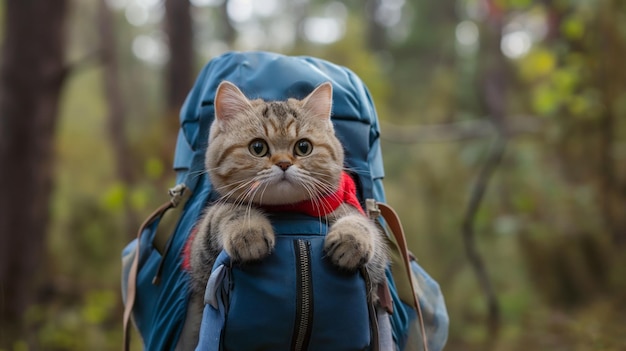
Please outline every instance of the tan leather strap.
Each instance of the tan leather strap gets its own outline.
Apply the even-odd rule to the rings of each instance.
[[[407,246],[405,234],[398,215],[389,205],[378,202],[377,206],[381,214],[395,238],[406,270],[408,274],[408,277],[412,291],[413,305],[417,312],[422,335],[423,346],[425,351],[428,351],[427,340],[422,312],[418,299],[417,291],[416,287],[417,283],[413,277],[410,265],[410,253]]]
[[[168,201],[155,210],[143,223],[138,230],[135,254],[129,273],[128,278],[126,296],[126,302],[123,317],[123,350],[128,351],[130,348],[130,327],[131,313],[135,302],[136,294],[136,284],[138,269],[138,265],[140,250],[141,235],[145,228],[151,224],[156,219],[162,216],[167,210],[178,205],[171,201]]]

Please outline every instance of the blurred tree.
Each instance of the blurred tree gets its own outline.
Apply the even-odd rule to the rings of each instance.
[[[218,16],[219,20],[219,26],[222,32],[221,36],[228,47],[233,47],[237,36],[237,31],[233,26],[228,15],[228,6],[229,0],[223,0],[219,7],[219,11],[220,15]]]
[[[24,338],[23,329],[24,313],[36,297],[38,283],[43,261],[49,217],[49,201],[52,185],[54,139],[60,93],[69,70],[64,61],[66,43],[64,30],[67,10],[67,0],[30,0],[32,1],[8,0],[5,4],[4,40],[0,73],[0,184],[0,267],[1,296],[0,311],[0,348],[13,349],[13,343]]]
[[[103,79],[104,89],[108,107],[108,133],[116,165],[116,173],[121,183],[130,189],[135,183],[135,178],[132,151],[126,133],[126,121],[128,113],[119,78],[119,63],[117,55],[117,46],[115,32],[113,25],[113,16],[105,0],[99,0],[98,7],[98,24],[101,43],[100,50],[104,71]],[[136,214],[130,203],[129,197],[126,191],[123,202],[125,221],[125,232],[133,236],[139,225]]]
[[[169,59],[167,63],[165,84],[166,88],[166,118],[165,122],[167,137],[163,154],[167,164],[171,164],[172,157],[177,135],[179,122],[178,113],[192,85],[195,74],[192,21],[189,0],[165,0],[165,18],[164,25],[168,40],[169,50]]]
[[[193,52],[193,41],[192,20],[190,10],[190,4],[189,0],[165,0],[165,30],[168,36],[169,50],[169,59],[167,67],[167,78],[166,89],[167,107],[171,110],[178,111],[182,105],[192,85],[195,71]]]
[[[626,173],[622,165],[618,166],[615,151],[619,142],[619,115],[624,113],[624,92],[626,88],[626,71],[623,67],[623,58],[626,54],[625,33],[623,25],[619,27],[623,20],[623,15],[626,8],[623,2],[609,0],[602,2],[596,22],[598,29],[596,38],[590,38],[592,47],[599,53],[599,58],[589,58],[594,69],[598,87],[602,94],[602,102],[604,106],[599,119],[600,149],[600,184],[601,194],[600,199],[606,225],[613,242],[623,247],[626,243]]]
[[[388,34],[386,29],[379,21],[382,0],[367,0],[365,3],[365,18],[367,22],[367,43],[370,50],[374,52],[380,52],[388,49]]]

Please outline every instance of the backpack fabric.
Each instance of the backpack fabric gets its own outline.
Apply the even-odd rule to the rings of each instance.
[[[231,265],[228,255],[222,251],[216,262],[206,290],[204,315],[202,320],[199,343],[196,350],[216,351],[221,350],[371,350],[373,343],[378,343],[377,321],[374,308],[369,302],[368,292],[372,290],[367,279],[359,272],[341,272],[324,259],[323,242],[328,228],[315,217],[292,215],[271,217],[276,233],[276,245],[272,254],[260,262],[243,266]]]
[[[348,69],[313,57],[292,57],[266,52],[231,52],[211,60],[202,70],[181,111],[181,123],[174,160],[177,188],[172,194],[172,201],[158,210],[143,224],[138,236],[122,252],[122,292],[128,313],[142,338],[146,350],[173,350],[177,344],[186,318],[189,293],[187,273],[181,268],[184,245],[206,204],[217,197],[203,169],[209,127],[213,120],[213,101],[218,84],[226,79],[238,86],[247,97],[268,100],[283,100],[289,97],[303,98],[322,82],[330,81],[333,86],[333,103],[332,120],[338,137],[344,147],[346,167],[355,178],[358,199],[364,208],[367,199],[385,202],[382,180],[384,175],[379,136],[380,132],[375,107],[367,89],[360,79]],[[353,315],[343,322],[338,313],[331,313],[334,303],[351,299],[329,290],[316,295],[315,327],[305,337],[311,350],[370,349],[376,333],[388,327],[396,350],[422,350],[419,340],[425,338],[431,351],[441,350],[445,344],[449,322],[442,294],[437,283],[413,260],[407,270],[411,278],[399,277],[394,264],[387,272],[393,313],[384,317],[366,305],[367,280],[358,272],[349,277],[340,277],[332,269],[327,276],[315,276],[324,283],[312,283],[314,287],[337,283],[346,285],[344,291],[357,297],[343,307]],[[240,323],[257,323],[266,328],[284,329],[282,335],[293,335],[294,325],[292,305],[280,311],[262,311],[263,304],[240,306],[242,311],[259,308],[258,314],[268,317],[265,321],[242,317],[224,309],[233,299],[254,301],[245,288],[230,296],[227,288],[233,284],[255,286],[251,273],[233,268],[227,256],[221,255],[213,268],[212,283],[207,285],[206,304],[203,322],[199,349],[242,349],[250,349],[245,340],[233,340],[225,330]],[[272,222],[278,234],[277,247],[285,247],[279,251],[292,253],[290,265],[296,262],[298,244],[307,246],[315,267],[326,269],[322,260],[321,244],[326,228],[322,220],[293,216],[273,217]],[[174,229],[161,249],[155,243],[163,213],[178,205],[181,188],[187,197]],[[258,274],[273,282],[278,278],[273,261],[277,255],[272,255],[268,267]],[[410,300],[416,288],[419,292],[417,298],[424,324],[423,334],[417,326],[418,314]],[[354,325],[353,329],[326,333],[328,324],[343,327]],[[303,339],[281,337],[267,342],[284,343]],[[291,345],[274,344],[276,350],[290,349]],[[285,300],[297,300],[297,296],[281,296]],[[283,289],[279,294],[293,294],[293,290]],[[354,314],[363,316],[355,324]],[[375,329],[371,324],[382,321]],[[226,324],[226,328],[214,328]],[[293,276],[284,279],[299,279]]]

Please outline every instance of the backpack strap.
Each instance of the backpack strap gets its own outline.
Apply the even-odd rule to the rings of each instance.
[[[412,303],[417,313],[421,331],[424,350],[428,351],[427,339],[423,317],[420,305],[418,299],[418,295],[416,287],[417,282],[413,276],[412,271],[410,266],[411,256],[407,246],[405,234],[398,215],[393,208],[386,204],[377,201],[376,206],[387,224],[397,243],[403,263],[407,273],[407,277],[412,291]]]
[[[137,235],[137,239],[136,243],[135,252],[128,276],[126,295],[126,302],[124,307],[123,322],[123,350],[128,351],[130,348],[130,324],[132,311],[136,298],[136,287],[139,261],[141,236],[145,229],[156,220],[162,218],[167,211],[178,206],[186,193],[191,193],[184,184],[180,184],[169,190],[170,200],[162,205],[146,218],[139,228]]]

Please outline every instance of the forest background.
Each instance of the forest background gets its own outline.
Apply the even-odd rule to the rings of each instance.
[[[167,199],[167,189],[173,185],[172,160],[180,107],[199,70],[209,59],[229,50],[268,50],[288,54],[317,56],[351,68],[369,85],[381,120],[387,199],[402,216],[412,249],[423,267],[441,284],[451,320],[447,350],[624,350],[626,346],[626,70],[626,2],[617,0],[339,0],[5,0],[0,7],[1,66],[0,76],[0,350],[117,350],[121,344],[120,252],[149,212]]]

